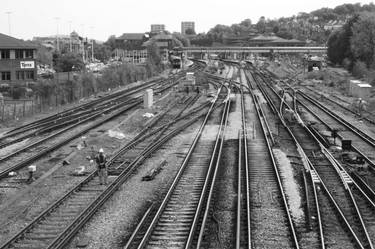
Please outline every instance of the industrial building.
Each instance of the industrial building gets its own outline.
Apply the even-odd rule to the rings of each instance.
[[[27,83],[35,81],[37,77],[37,64],[35,58],[36,58],[37,46],[30,42],[26,42],[22,40],[0,33],[0,85],[4,86],[5,85],[13,86],[16,85],[27,85]]]
[[[147,38],[146,37],[144,33],[125,33],[119,37],[116,38],[116,44],[117,48],[119,48],[129,50],[141,50],[143,42],[145,42]]]
[[[186,35],[186,31],[188,30],[192,30],[193,33],[195,33],[195,23],[190,21],[184,21],[186,22],[181,22],[181,34]]]
[[[354,97],[360,98],[366,100],[368,100],[372,95],[372,86],[366,82],[358,80],[350,80],[349,83],[349,94]]]

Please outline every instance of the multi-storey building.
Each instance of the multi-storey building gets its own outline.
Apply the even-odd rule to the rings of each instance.
[[[151,24],[151,33],[160,33],[165,31],[165,25],[163,24]]]
[[[186,31],[189,30],[191,30],[194,34],[195,32],[195,23],[193,22],[187,21],[185,22],[181,22],[181,34],[186,35]]]
[[[0,34],[0,84],[19,85],[27,85],[28,82],[32,82],[36,80],[37,76],[37,67],[35,57],[36,59],[37,46],[30,42],[26,42],[4,34]]]

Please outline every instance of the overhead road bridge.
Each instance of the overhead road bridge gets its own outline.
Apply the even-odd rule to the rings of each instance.
[[[318,53],[327,53],[327,47],[182,47],[182,50],[187,53],[305,53],[309,54]]]

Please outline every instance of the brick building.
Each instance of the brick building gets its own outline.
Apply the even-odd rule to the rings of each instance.
[[[27,85],[28,82],[32,82],[36,80],[37,76],[37,64],[35,59],[36,57],[37,46],[30,42],[26,42],[22,40],[11,37],[4,34],[0,33],[0,85],[7,84],[11,86],[16,85]]]

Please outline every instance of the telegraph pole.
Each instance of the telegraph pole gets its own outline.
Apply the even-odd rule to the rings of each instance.
[[[72,46],[71,31],[71,27],[72,21],[69,21],[69,46],[71,54],[72,52]]]
[[[91,59],[93,63],[94,59],[94,42],[93,33],[92,29],[93,31],[93,26],[90,26],[90,30],[91,32],[90,31],[92,38],[91,40],[92,44],[91,42],[92,55],[91,53],[92,58]]]
[[[10,37],[11,35],[11,22],[10,15],[13,13],[10,11],[6,11],[8,12],[4,12],[8,15],[8,33]]]
[[[85,43],[84,28],[84,24],[79,25],[81,26],[81,29],[83,41],[81,42],[83,42],[82,51],[83,61],[86,62],[86,57],[85,53],[86,55],[85,47]]]
[[[56,20],[56,29],[57,27],[56,32],[57,30],[56,35],[57,51],[60,51],[59,42],[59,36],[58,38],[59,32],[59,20],[60,18],[58,17],[53,18]]]

